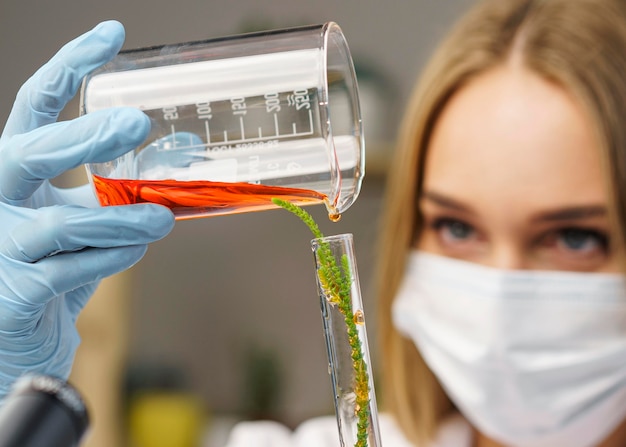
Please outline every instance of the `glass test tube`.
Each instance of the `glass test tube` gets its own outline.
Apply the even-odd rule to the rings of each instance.
[[[368,343],[352,234],[342,234],[311,240],[316,266],[316,277],[320,299],[326,345],[338,427],[341,446],[370,447],[381,447],[377,409]]]

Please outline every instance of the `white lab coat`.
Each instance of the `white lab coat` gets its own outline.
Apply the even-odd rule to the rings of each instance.
[[[276,422],[270,421],[241,422],[234,427],[230,435],[227,447],[338,447],[339,443],[337,424],[335,417],[327,416],[308,420],[303,423],[292,432],[286,427]],[[466,420],[459,415],[455,415],[444,421],[437,433],[436,440],[428,447],[472,447],[472,430]],[[391,416],[382,413],[379,417],[381,440],[384,447],[415,447],[404,436]]]

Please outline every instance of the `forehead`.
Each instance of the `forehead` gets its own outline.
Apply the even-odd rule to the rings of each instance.
[[[602,177],[599,147],[594,137],[592,125],[583,108],[562,88],[519,66],[501,66],[478,76],[454,94],[442,112],[436,124],[427,150],[424,177],[424,189],[433,189],[469,203],[483,204],[489,202],[500,207],[510,205],[535,207],[549,207],[596,201],[606,202],[605,186]]]

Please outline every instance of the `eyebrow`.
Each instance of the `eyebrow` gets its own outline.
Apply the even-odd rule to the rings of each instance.
[[[470,208],[459,202],[451,198],[433,191],[423,191],[420,196],[420,199],[425,199],[434,203],[440,206],[467,213],[472,212]]]
[[[535,222],[548,222],[572,220],[585,219],[596,217],[605,216],[608,214],[606,207],[601,205],[586,205],[582,206],[571,206],[537,213],[530,219]],[[454,199],[433,191],[424,191],[420,196],[421,199],[425,199],[443,207],[462,212],[468,213],[472,212],[471,208]]]
[[[532,218],[533,221],[541,221],[546,222],[566,220],[588,219],[593,217],[606,216],[607,212],[606,207],[599,205],[591,205],[587,206],[580,206],[566,207],[559,209],[539,213]]]

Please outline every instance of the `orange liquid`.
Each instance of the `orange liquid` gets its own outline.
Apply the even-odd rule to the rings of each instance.
[[[257,211],[276,208],[270,199],[279,198],[300,205],[328,203],[327,196],[312,190],[240,183],[201,181],[151,180],[109,179],[93,175],[93,181],[99,201],[103,206],[145,203],[154,203],[166,206],[173,211],[177,219],[188,219],[208,216]],[[330,212],[329,217],[334,221],[339,220],[339,214]]]

